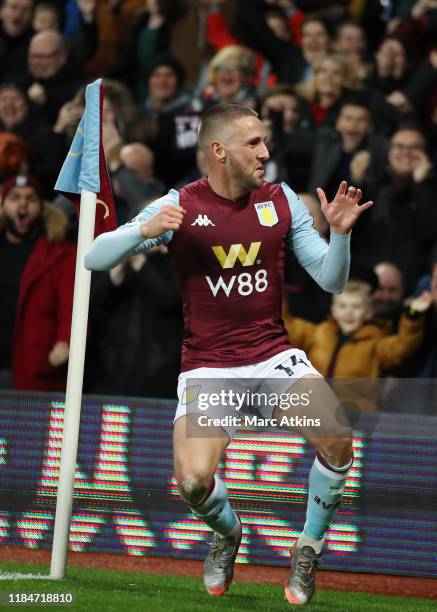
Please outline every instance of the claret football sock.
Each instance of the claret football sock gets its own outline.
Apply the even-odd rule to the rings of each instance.
[[[319,552],[323,543],[324,536],[331,522],[337,507],[341,501],[348,472],[352,465],[353,459],[347,464],[341,467],[336,467],[329,464],[318,454],[317,454],[310,473],[309,480],[309,491],[306,520],[302,537],[306,536],[316,542],[320,542],[318,551],[310,542],[308,545],[312,546],[315,552]]]
[[[195,516],[212,528],[216,532],[223,536],[239,537],[241,532],[241,524],[236,514],[231,507],[228,499],[226,487],[219,477],[215,474],[214,481],[214,486],[207,496],[199,505],[191,507]]]

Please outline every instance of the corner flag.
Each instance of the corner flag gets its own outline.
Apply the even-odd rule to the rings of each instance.
[[[113,230],[117,227],[114,204],[105,162],[101,136],[102,128],[103,89],[100,78],[86,88],[86,99],[85,112],[81,120],[68,155],[64,163],[56,184],[55,189],[68,196],[75,205],[80,216],[79,221],[70,347],[63,425],[61,457],[51,562],[51,577],[60,578],[65,577],[71,516],[72,512],[75,472],[78,446],[84,368],[91,274],[84,266],[84,258],[93,241],[93,237],[100,233]],[[101,205],[96,212],[97,203]]]
[[[107,170],[102,142],[102,113],[104,94],[104,89],[101,78],[86,87],[85,100],[85,112],[81,119],[71,146],[55,185],[55,189],[72,201],[79,217],[81,188],[97,194],[97,204],[102,205],[97,207],[95,227],[95,235],[116,229],[117,225],[116,214],[110,182]]]

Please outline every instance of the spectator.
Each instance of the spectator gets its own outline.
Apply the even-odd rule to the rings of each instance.
[[[17,86],[13,84],[6,84],[0,87],[0,128],[21,137],[27,145],[28,169],[41,183],[47,186],[47,194],[54,184],[61,167],[67,151],[65,142],[57,136],[48,124],[42,109],[29,101],[25,93]],[[45,155],[41,155],[41,150],[45,150]]]
[[[392,321],[392,330],[397,329],[398,322],[403,306],[404,290],[402,272],[396,265],[388,261],[381,261],[375,265],[374,270],[378,278],[378,287],[374,292],[372,298],[374,313],[376,317]]]
[[[155,397],[175,397],[182,337],[182,312],[179,292],[174,272],[166,248],[161,246],[145,254],[141,254],[97,277],[93,290],[90,326],[92,330],[91,349],[93,345],[96,352],[97,367],[92,392]]]
[[[172,25],[185,13],[186,7],[183,0],[145,0],[144,4],[145,8],[137,14],[131,25],[130,31],[126,38],[125,51],[114,70],[110,72],[111,76],[125,80],[133,92],[138,103],[142,103],[147,96],[147,82],[144,76],[150,73],[151,65],[156,55],[169,51]]]
[[[1,215],[0,248],[2,264],[2,274],[0,278],[0,314],[2,334],[0,366],[4,385],[11,386],[12,371],[14,388],[20,390],[47,391],[64,390],[66,382],[66,363],[68,359],[75,262],[75,247],[64,240],[67,221],[61,212],[43,201],[42,189],[34,178],[27,176],[14,176],[3,185],[1,205]]]
[[[383,260],[390,260],[398,265],[403,274],[407,291],[411,291],[418,276],[426,270],[427,260],[431,247],[436,240],[437,210],[434,203],[437,186],[436,181],[431,172],[432,166],[426,151],[424,135],[415,127],[398,129],[392,136],[388,153],[388,165],[383,166],[383,174],[368,175],[364,187],[367,196],[376,203],[363,223],[358,223],[354,229],[354,239],[351,244],[353,255],[365,260],[372,266]]]
[[[385,367],[399,364],[419,346],[423,335],[423,314],[431,305],[431,295],[427,291],[412,301],[408,311],[402,316],[398,334],[391,334],[387,327],[371,321],[372,316],[370,286],[365,283],[357,281],[349,281],[344,292],[333,296],[331,311],[331,317],[324,322],[317,325],[303,319],[296,318],[288,314],[283,318],[289,336],[294,345],[304,350],[314,367],[325,377],[342,378],[377,378]]]
[[[404,289],[403,276],[401,270],[394,264],[390,262],[378,262],[374,268],[376,274],[378,279],[378,285],[372,296],[372,301],[375,317],[381,321],[385,321],[392,333],[398,333],[400,319],[404,306]],[[382,372],[382,376],[389,379],[411,377],[416,368],[414,364],[416,360],[416,353],[414,352],[410,357],[397,367],[391,368]]]
[[[147,75],[148,95],[144,102],[146,115],[150,112],[165,112],[170,109],[176,108],[179,109],[188,105],[190,101],[190,97],[184,89],[184,84],[185,74],[181,65],[178,60],[169,54],[164,53],[156,56]]]
[[[241,103],[251,107],[255,106],[257,94],[255,89],[251,83],[251,79],[256,75],[256,61],[255,54],[248,49],[234,45],[230,45],[217,52],[209,63],[207,88],[201,93],[200,108],[204,110],[218,103]]]
[[[328,54],[330,50],[332,40],[331,35],[326,24],[321,18],[314,16],[310,16],[305,18],[302,24],[302,34],[301,57],[299,76],[297,82],[305,82],[311,77],[315,63],[318,62]]]
[[[262,100],[261,109],[261,116],[266,127],[270,157],[265,166],[266,172],[266,179],[273,182],[285,180],[289,184],[297,191],[306,189],[308,181],[308,173],[314,148],[315,138],[312,129],[312,119],[305,102],[298,97],[291,85],[279,84],[269,90]]]
[[[114,190],[116,195],[123,198],[129,210],[128,217],[133,217],[137,211],[144,207],[147,202],[156,199],[165,194],[165,186],[154,177],[154,154],[145,144],[133,142],[123,146],[114,146],[112,151],[105,151],[107,161],[113,181]]]
[[[162,54],[155,57],[148,79],[149,95],[144,104],[144,113],[149,126],[146,141],[155,154],[155,170],[157,178],[167,186],[172,186],[194,169],[197,139],[197,130],[201,114],[191,106],[191,96],[184,88],[184,72],[179,60],[168,54]]]
[[[367,76],[371,69],[371,64],[366,59],[366,54],[367,46],[365,33],[361,25],[350,21],[341,23],[337,28],[335,39],[332,46],[336,53],[342,54],[352,60],[356,67],[359,78],[363,79]]]
[[[52,1],[48,0],[44,0],[37,4],[34,10],[33,17],[32,26],[35,33],[47,30],[51,30],[62,31],[63,20],[63,16],[61,13],[59,5]]]
[[[403,41],[395,37],[390,36],[385,38],[381,43],[375,55],[375,70],[369,77],[367,81],[369,85],[379,90],[387,96],[398,90],[402,90],[407,84],[411,76],[411,67],[408,60],[407,50]]]
[[[46,123],[44,117],[39,108],[31,105],[25,93],[16,85],[11,83],[0,84],[0,130],[7,131],[15,133],[26,139],[42,125]]]
[[[28,47],[33,33],[31,24],[32,20],[33,0],[2,0],[0,7],[0,84],[12,80],[18,75],[23,73],[26,69]]]
[[[51,125],[55,122],[59,111],[63,104],[72,98],[80,85],[81,79],[75,67],[68,62],[68,51],[66,41],[60,33],[55,31],[44,31],[35,35],[30,42],[28,57],[28,74],[25,81],[28,96],[30,100],[44,110]]]
[[[334,125],[342,100],[353,90],[358,89],[359,81],[355,66],[349,59],[337,54],[330,54],[315,61],[311,77],[304,83],[297,86],[296,91],[308,102],[314,121],[317,125]]]
[[[322,187],[330,198],[336,190],[336,186],[342,179],[357,186],[362,185],[366,173],[374,174],[385,161],[386,151],[388,146],[384,137],[374,134],[373,122],[369,106],[362,100],[362,96],[351,96],[343,100],[336,120],[335,129],[327,127],[321,127],[318,131],[308,186],[308,191],[314,194],[317,187]]]

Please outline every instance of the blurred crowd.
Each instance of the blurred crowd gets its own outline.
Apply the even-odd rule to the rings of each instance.
[[[437,368],[437,0],[0,0],[0,254],[2,265],[0,280],[0,387],[45,391],[65,389],[77,225],[72,204],[54,191],[54,185],[84,109],[84,86],[99,76],[104,76],[103,142],[120,225],[136,215],[139,210],[172,187],[178,188],[207,174],[205,161],[195,142],[201,113],[215,104],[237,102],[256,108],[266,125],[271,156],[266,166],[266,180],[288,182],[305,202],[321,235],[330,237],[314,189],[322,186],[330,199],[343,179],[356,185],[375,203],[353,229],[351,282],[343,295],[333,298],[321,291],[290,255],[288,260],[284,317],[292,343],[304,349],[323,375],[331,377],[385,377],[435,378]],[[93,277],[85,385],[86,392],[163,397],[175,396],[182,328],[182,309],[176,280],[166,249],[158,249]]]

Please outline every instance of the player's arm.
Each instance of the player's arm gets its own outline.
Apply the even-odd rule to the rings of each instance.
[[[179,205],[179,195],[177,191],[172,189],[169,193],[148,205],[132,220],[113,231],[102,234],[97,237],[85,257],[85,267],[90,270],[107,270],[114,267],[124,260],[132,256],[150,249],[155,246],[162,244],[166,245],[171,241],[173,234],[180,226],[184,212]]]
[[[292,217],[292,224],[289,236],[289,245],[294,252],[299,262],[319,285],[324,290],[333,293],[338,293],[342,291],[348,278],[350,263],[350,234],[337,234],[331,231],[331,235],[329,244],[322,238],[313,226],[313,221],[305,205],[285,182],[281,184],[289,203]]]

